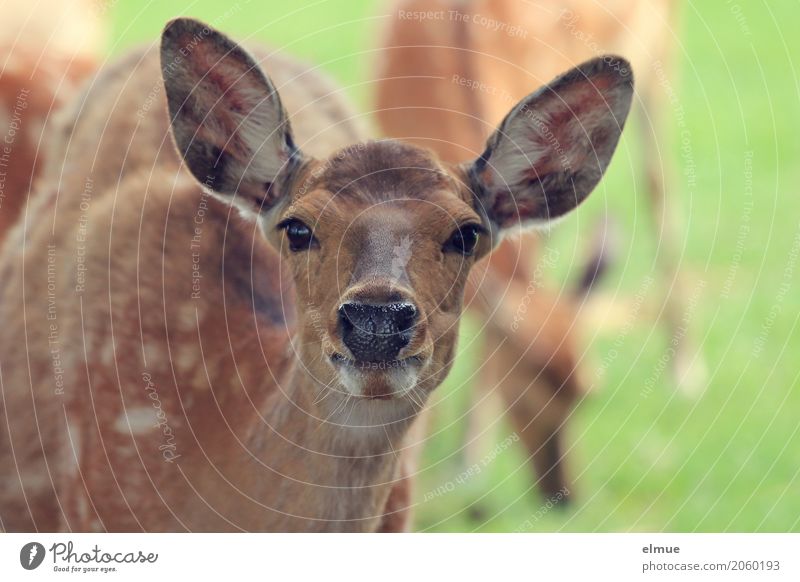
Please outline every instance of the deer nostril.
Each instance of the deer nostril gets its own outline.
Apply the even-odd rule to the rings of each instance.
[[[350,304],[345,304],[340,306],[338,310],[339,322],[343,335],[351,332],[354,326],[352,321],[347,312],[347,306]]]
[[[417,309],[413,304],[407,303],[400,303],[396,304],[392,304],[391,308],[395,310],[395,321],[399,331],[406,331],[414,325],[417,315]]]

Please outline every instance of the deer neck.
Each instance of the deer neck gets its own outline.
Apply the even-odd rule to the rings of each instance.
[[[392,453],[402,446],[407,432],[419,411],[409,399],[372,399],[350,396],[344,387],[335,382],[331,383],[314,377],[300,361],[296,360],[289,374],[291,378],[279,405],[271,410],[277,427],[285,429],[286,433],[295,435],[306,447],[324,454],[363,458],[380,457],[388,459],[395,457]]]
[[[373,530],[376,526],[392,487],[397,481],[408,432],[415,420],[417,410],[404,400],[373,400],[344,396],[344,388],[335,389],[313,378],[299,361],[295,361],[286,381],[265,405],[261,416],[250,431],[250,444],[260,461],[276,479],[264,484],[261,496],[270,507],[278,507],[287,515],[315,515],[318,520],[297,529]],[[287,522],[282,528],[294,530],[295,522]]]

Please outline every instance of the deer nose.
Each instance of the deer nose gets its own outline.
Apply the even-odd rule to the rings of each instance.
[[[413,326],[417,318],[417,309],[413,304],[405,302],[374,304],[349,302],[340,306],[338,313],[342,340],[356,360],[368,362],[384,362],[396,359],[400,351],[410,343],[413,332]]]

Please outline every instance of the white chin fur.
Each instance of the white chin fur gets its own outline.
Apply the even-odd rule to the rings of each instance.
[[[406,365],[404,366],[391,367],[381,371],[392,390],[390,397],[395,398],[401,397],[410,391],[417,383],[419,372],[416,366]],[[340,382],[345,392],[353,396],[364,396],[366,392],[366,385],[374,371],[365,370],[355,367],[345,365],[340,367],[338,371]]]

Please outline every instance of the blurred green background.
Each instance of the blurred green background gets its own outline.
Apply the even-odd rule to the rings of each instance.
[[[629,126],[608,175],[591,201],[560,225],[547,243],[560,251],[559,265],[545,274],[549,285],[566,289],[585,252],[585,235],[594,218],[607,209],[621,227],[623,237],[619,259],[598,292],[625,307],[638,292],[644,295],[644,305],[627,329],[613,323],[585,330],[585,363],[596,388],[575,410],[568,429],[570,468],[576,479],[575,503],[568,508],[542,512],[544,500],[537,494],[523,451],[515,445],[501,452],[484,470],[468,479],[457,479],[472,461],[464,454],[465,413],[473,399],[468,386],[481,353],[474,320],[464,324],[458,365],[433,400],[430,435],[418,478],[416,528],[427,531],[514,531],[524,526],[529,531],[800,531],[800,306],[798,248],[800,241],[800,83],[796,67],[800,66],[800,5],[794,0],[747,2],[685,2],[680,12],[677,74],[671,76],[691,137],[691,161],[681,156],[677,126],[662,146],[676,167],[677,177],[668,195],[680,211],[686,235],[679,259],[691,294],[698,298],[688,326],[709,368],[705,389],[696,393],[679,392],[658,365],[670,338],[654,324],[647,305],[658,302],[661,280],[653,265],[657,249],[637,161],[641,156],[634,127]],[[105,5],[114,19],[108,54],[119,54],[134,43],[155,41],[166,19],[182,14],[204,19],[242,41],[262,40],[322,66],[346,87],[359,106],[369,109],[376,39],[389,8],[383,3],[364,0],[222,3],[210,0],[176,3],[113,0]],[[479,459],[514,432],[501,421],[486,427],[477,444]],[[686,180],[687,163],[693,163],[695,183]]]

